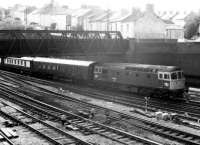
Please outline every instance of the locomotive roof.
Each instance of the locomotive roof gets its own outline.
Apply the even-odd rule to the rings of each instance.
[[[37,57],[33,59],[33,61],[38,62],[44,62],[48,63],[61,64],[73,65],[80,66],[88,66],[93,63],[96,63],[93,61],[89,61],[79,60],[65,59],[53,58],[41,57]]]
[[[168,72],[174,71],[181,70],[179,67],[175,66],[171,66],[157,65],[140,64],[133,63],[104,63],[101,65],[111,68],[118,68],[127,70],[131,70],[136,71],[136,70],[140,71],[151,72],[155,72],[159,71]]]

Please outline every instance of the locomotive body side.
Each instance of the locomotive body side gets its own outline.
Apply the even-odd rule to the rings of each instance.
[[[99,66],[101,65],[94,67],[96,68],[94,74],[94,76],[95,80],[107,82],[117,83],[122,84],[138,86],[145,87],[159,88],[161,84],[161,81],[157,79],[157,73],[151,72],[143,72],[139,71],[125,70],[124,68],[116,67],[108,67],[103,65]],[[99,68],[99,72],[98,70]]]
[[[150,65],[137,64],[123,63],[103,63],[105,64],[100,64],[95,66],[94,71],[94,80],[98,83],[103,83],[102,85],[110,84],[110,86],[115,86],[120,89],[126,90],[133,92],[140,92],[148,94],[156,94],[162,95],[160,94],[174,95],[174,94],[178,96],[182,94],[185,87],[185,80],[182,75],[181,70],[175,67],[162,66]],[[175,74],[181,73],[179,77],[175,79],[171,79],[171,74],[174,74],[172,73],[177,73]],[[161,73],[163,75],[161,79],[160,77]]]

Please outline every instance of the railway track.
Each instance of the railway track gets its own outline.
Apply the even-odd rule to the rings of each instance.
[[[29,110],[33,110],[34,108],[34,113],[37,109],[37,115],[43,113],[41,114],[45,116],[47,115],[52,117],[56,120],[60,120],[62,114],[65,114],[67,118],[69,124],[72,125],[80,130],[86,134],[98,134],[121,144],[129,145],[134,144],[140,143],[154,145],[160,145],[162,144],[141,137],[118,130],[114,128],[103,125],[104,124],[97,123],[74,114],[73,113],[62,110],[46,104],[30,98],[26,96],[26,98],[24,95],[14,91],[8,87],[4,88],[1,85],[0,92],[3,96],[4,94],[5,98],[10,98],[11,101],[17,102],[24,106],[25,108]],[[29,115],[27,113],[23,112],[23,114]],[[22,98],[24,99],[22,101],[21,97]],[[41,121],[37,120],[38,121],[41,123]],[[27,117],[31,117],[31,114],[30,116]],[[16,110],[19,111],[21,110]]]
[[[172,112],[180,114],[179,117],[189,120],[193,121],[197,121],[200,117],[199,111],[200,109],[200,104],[192,101],[188,103],[186,102],[181,102],[180,104],[180,101],[176,102],[170,101],[166,101],[155,99],[150,99],[150,100],[148,103],[148,110],[155,111],[156,111],[159,109],[166,111]],[[89,89],[82,89],[75,87],[68,86],[66,87],[71,91],[72,91],[85,95],[96,98],[100,98],[109,101],[122,104],[129,106],[145,109],[145,99],[140,96],[134,95],[135,96],[129,94],[125,95],[113,93],[105,94],[105,92],[99,91],[97,92],[93,90]],[[60,83],[57,83],[49,81],[38,79],[37,80],[29,78],[25,78],[28,79],[30,81],[32,81],[38,83],[38,82],[47,85],[54,86],[55,84],[59,85],[63,88],[65,88],[66,86]],[[16,74],[18,78],[24,79],[24,77],[20,75]],[[185,116],[185,114],[186,113],[190,116]],[[3,73],[6,75],[9,75],[7,74]]]
[[[197,134],[196,136],[192,134],[176,130],[175,129],[164,126],[161,125],[156,123],[150,122],[146,120],[137,118],[137,117],[134,118],[134,117],[123,114],[120,115],[125,116],[128,118],[137,119],[138,120],[144,123],[145,125],[146,126],[140,125],[135,125],[138,127],[142,128],[146,130],[151,131],[157,134],[173,139],[177,140],[181,142],[183,142],[187,144],[198,144],[200,143],[199,138],[199,137]]]
[[[0,137],[2,141],[0,143],[2,143],[4,145],[15,145],[15,143],[10,139],[5,135],[7,134],[1,133],[0,132]]]
[[[53,144],[59,145],[68,144],[92,145],[92,144],[78,138],[52,125],[42,120],[46,120],[45,116],[39,116],[37,115],[42,113],[35,113],[29,114],[30,112],[28,113],[17,108],[18,107],[11,106],[8,104],[4,102],[3,103],[3,104],[10,108],[14,109],[16,111],[13,113],[8,113],[0,110],[1,114],[5,116],[11,120],[19,124],[33,132],[44,138],[49,142]],[[9,97],[9,94],[5,93],[5,90],[4,92],[0,91],[4,96]],[[27,124],[27,119],[29,120]],[[37,125],[37,126],[34,125],[38,124]]]

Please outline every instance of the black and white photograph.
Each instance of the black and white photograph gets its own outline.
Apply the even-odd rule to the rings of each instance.
[[[85,0],[0,0],[0,145],[200,145],[200,1],[194,0]]]

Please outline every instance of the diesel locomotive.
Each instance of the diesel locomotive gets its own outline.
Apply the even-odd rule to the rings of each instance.
[[[8,69],[12,70],[16,70],[22,72],[26,72],[34,74],[47,75],[56,78],[69,79],[75,82],[84,82],[88,84],[92,84],[97,86],[108,87],[114,88],[114,89],[126,91],[138,93],[151,96],[182,98],[185,90],[185,78],[180,67],[174,66],[149,65],[145,64],[121,63],[104,63],[92,61],[75,60],[65,59],[52,58],[40,57],[23,57],[19,58],[13,57],[8,57],[6,58],[2,58],[1,62],[1,66]]]

